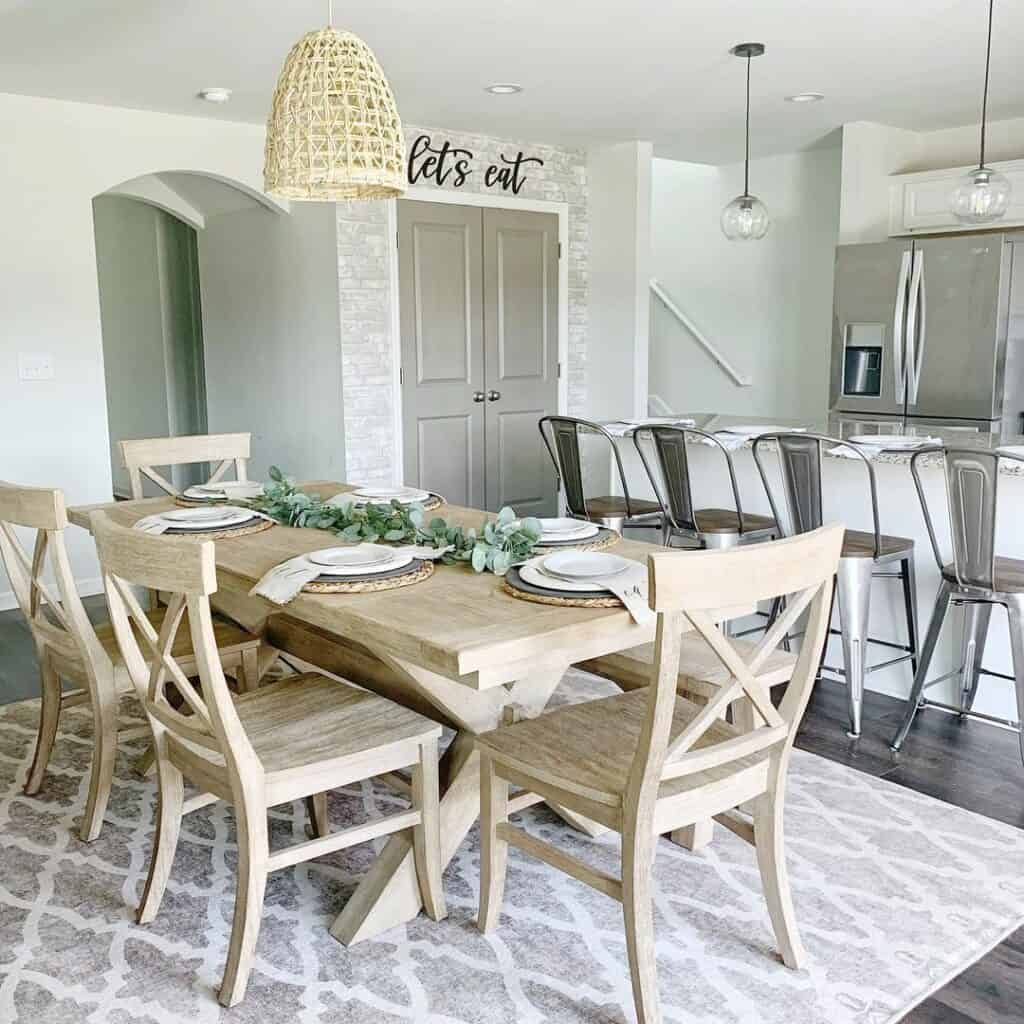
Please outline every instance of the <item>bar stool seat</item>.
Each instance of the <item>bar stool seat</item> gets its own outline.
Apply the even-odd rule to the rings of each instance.
[[[1005,593],[1017,593],[1024,592],[1024,560],[999,556],[995,558],[994,584],[992,589],[996,592]],[[943,578],[953,583],[958,583],[955,565],[951,562],[944,565],[941,571]]]
[[[653,501],[631,498],[628,505],[624,497],[607,495],[598,497],[586,499],[586,508],[589,518],[610,518],[627,517],[632,518],[645,515],[656,515],[662,512],[661,504]]]
[[[695,509],[693,514],[695,522],[701,534],[743,534],[749,537],[756,534],[775,534],[778,528],[775,520],[770,516],[748,513],[743,514],[742,531],[739,514],[734,510],[714,508]]]
[[[875,534],[869,531],[861,531],[846,529],[841,557],[846,558],[875,558]],[[878,560],[895,560],[907,557],[913,552],[915,542],[911,539],[895,536],[879,534]]]

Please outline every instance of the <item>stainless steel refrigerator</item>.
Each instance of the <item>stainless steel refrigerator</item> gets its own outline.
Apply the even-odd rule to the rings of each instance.
[[[898,418],[910,425],[960,426],[1009,435],[1023,433],[1024,397],[1024,239],[997,233],[904,239],[836,247],[836,262],[830,409],[836,414],[856,414],[857,418],[888,420]]]

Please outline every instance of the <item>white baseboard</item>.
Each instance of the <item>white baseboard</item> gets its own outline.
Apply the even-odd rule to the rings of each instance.
[[[102,578],[96,577],[77,581],[77,588],[80,596],[85,597],[96,595],[103,592]],[[17,601],[12,590],[0,591],[0,612],[17,608]]]

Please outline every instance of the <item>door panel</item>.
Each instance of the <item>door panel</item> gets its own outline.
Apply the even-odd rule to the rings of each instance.
[[[1004,337],[1000,317],[1005,318],[1007,295],[1001,289],[1004,236],[993,234],[915,240],[916,257],[923,260],[923,316],[917,339],[921,370],[916,402],[908,400],[907,415],[987,420],[1002,416],[1001,401],[995,401],[996,367],[1001,362],[1000,339]]]
[[[483,237],[486,391],[486,507],[492,511],[509,504],[521,515],[555,514],[557,480],[536,430],[539,417],[557,410],[558,376],[558,221],[556,215],[487,209],[483,210]]]
[[[890,242],[839,246],[836,251],[836,262],[830,400],[832,411],[868,413],[874,415],[902,414],[905,406],[898,394],[896,379],[899,362],[898,346],[894,342],[894,328],[897,317],[897,299],[904,260],[909,264],[912,241],[895,240]]]
[[[452,205],[402,201],[398,202],[400,304],[402,368],[404,483],[440,492],[451,501],[481,508],[484,501],[484,404],[473,401],[473,394],[484,390],[482,293],[482,230],[480,210]]]

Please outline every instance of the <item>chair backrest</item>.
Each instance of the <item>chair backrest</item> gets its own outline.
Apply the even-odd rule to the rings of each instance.
[[[719,551],[677,552],[661,551],[648,557],[651,607],[658,613],[656,647],[645,723],[631,769],[628,793],[634,803],[655,800],[660,782],[728,764],[758,753],[787,758],[816,677],[831,608],[832,590],[845,530],[837,523],[793,538]],[[732,676],[678,735],[670,735],[677,695],[681,636],[687,619]],[[786,609],[767,630],[751,654],[743,655],[712,619],[712,613],[724,608],[750,605],[782,596],[788,597]],[[781,705],[776,709],[766,688],[757,677],[758,671],[804,612],[809,613],[796,665]],[[732,702],[746,697],[753,709],[749,728],[733,727],[726,738],[708,736]]]
[[[237,481],[247,481],[247,461],[250,456],[251,435],[247,433],[208,435],[187,435],[175,437],[129,440],[119,442],[124,465],[128,469],[133,500],[144,497],[142,477],[146,477],[168,494],[175,495],[179,492],[155,467],[171,467],[190,464],[209,463],[213,469],[206,483],[215,483],[222,479],[233,464]]]
[[[588,518],[587,501],[585,491],[583,461],[580,443],[581,435],[602,438],[610,450],[627,510],[627,518],[632,517],[633,511],[620,453],[611,434],[598,423],[567,416],[544,416],[538,422],[540,433],[554,465],[567,507],[571,515]]]
[[[209,597],[217,588],[213,543],[150,535],[114,524],[106,514],[97,510],[89,517],[97,546],[112,625],[128,671],[152,727],[158,751],[167,733],[220,754],[234,777],[263,770],[237,715],[222,669],[215,637]],[[188,628],[202,689],[200,694],[171,654],[179,628]],[[169,595],[161,629],[157,632],[133,591],[133,586],[156,590]],[[178,710],[167,694],[173,687],[192,714]]]
[[[0,482],[0,555],[18,604],[30,627],[40,659],[52,653],[84,666],[91,679],[97,671],[110,668],[110,661],[98,640],[77,591],[64,539],[67,520],[63,492],[55,489],[25,487]],[[35,531],[31,557],[17,535],[19,529]]]
[[[959,586],[991,590],[995,588],[996,528],[1000,461],[1024,464],[1024,457],[1010,453],[962,448],[920,449],[911,457],[911,469],[935,558],[940,569],[951,560]],[[920,461],[938,453],[943,462],[949,526],[952,545],[952,559],[944,558],[938,542],[933,519],[921,478]]]
[[[719,450],[724,457],[728,471],[740,533],[745,533],[744,519],[732,455],[713,434],[698,429],[672,426],[650,426],[634,430],[634,443],[659,502],[675,529],[695,534],[699,532],[692,495],[687,444],[691,440],[702,440]],[[644,447],[653,448],[657,466],[653,466]]]
[[[866,469],[872,516],[874,558],[880,555],[881,538],[876,476],[870,458],[855,445],[828,436],[802,432],[782,432],[760,435],[753,441],[753,455],[776,521],[784,523],[774,491],[770,483],[766,464],[774,449],[777,453],[781,471],[786,508],[788,513],[788,535],[795,535],[818,529],[823,523],[822,469],[823,447],[845,447]]]

